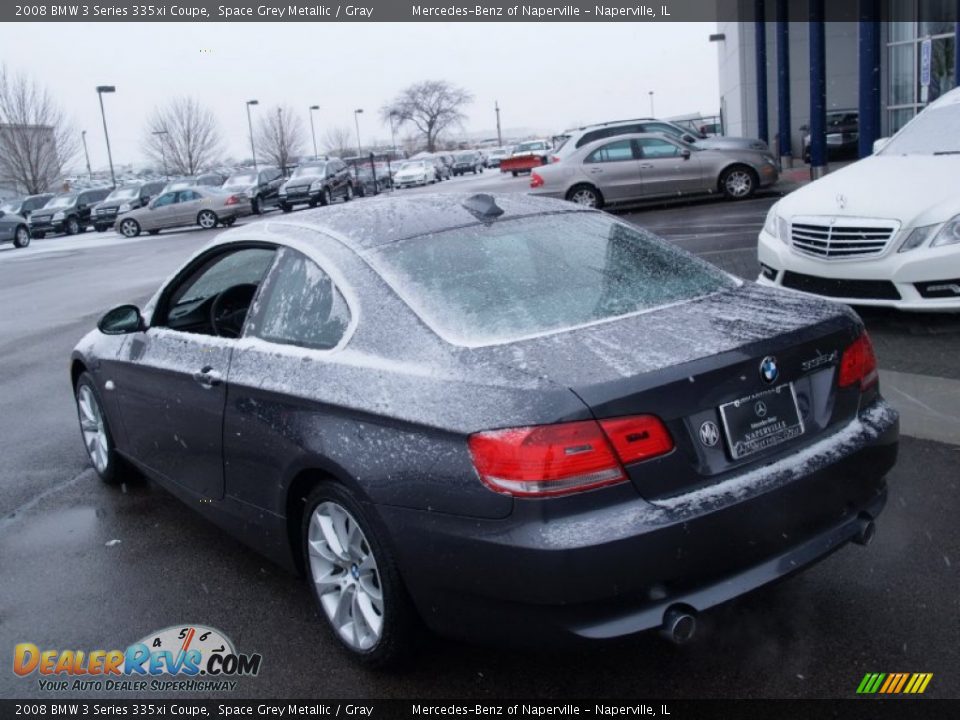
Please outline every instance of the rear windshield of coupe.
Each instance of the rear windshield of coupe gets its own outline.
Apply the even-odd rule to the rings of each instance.
[[[389,244],[372,252],[369,258],[409,306],[442,337],[453,344],[470,347],[498,344],[565,330],[700,297],[735,285],[726,274],[688,255],[648,233],[601,214],[579,212],[523,218],[461,228]]]

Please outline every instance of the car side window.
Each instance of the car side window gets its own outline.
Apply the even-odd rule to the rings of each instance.
[[[594,163],[615,162],[631,160],[635,159],[632,142],[631,140],[627,139],[606,144],[595,150],[586,158],[585,163]]]
[[[191,190],[184,190],[179,192],[178,202],[183,203],[202,199],[201,195],[195,191]]]
[[[649,123],[645,125],[643,132],[649,132],[662,133],[674,137],[679,137],[683,134],[679,129],[664,123]]]
[[[343,338],[350,324],[351,312],[343,296],[330,277],[314,262],[299,252],[286,248],[279,250],[277,262],[264,284],[263,292],[247,332],[268,341],[315,349],[330,349],[336,347]]]
[[[680,153],[680,148],[672,143],[664,140],[653,138],[642,138],[637,141],[643,158],[648,159],[677,157]]]
[[[166,311],[154,319],[154,324],[188,332],[212,335],[216,334],[211,322],[211,311],[218,295],[230,292],[230,309],[234,312],[242,309],[244,316],[273,260],[276,252],[274,248],[246,247],[216,254],[202,262],[185,276],[175,281],[175,285],[166,291],[162,308]],[[238,323],[242,327],[242,317]]]
[[[159,207],[171,205],[177,203],[177,192],[168,192],[158,197],[154,203],[154,207]]]

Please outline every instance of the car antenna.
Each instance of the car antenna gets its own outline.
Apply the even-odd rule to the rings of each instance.
[[[473,195],[463,202],[462,206],[482,222],[490,222],[503,215],[505,211],[497,205],[495,200],[492,195],[482,193]]]

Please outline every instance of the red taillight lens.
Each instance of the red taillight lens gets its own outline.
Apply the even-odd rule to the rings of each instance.
[[[865,390],[878,381],[877,363],[872,344],[867,333],[864,331],[843,353],[840,363],[838,382],[839,387],[848,387],[858,383],[861,390]]]
[[[579,492],[627,481],[627,476],[622,464],[650,458],[673,449],[673,442],[662,422],[652,416],[596,421],[584,421],[479,433],[469,437],[469,448],[480,479],[494,491],[520,497],[545,497]]]
[[[615,451],[623,464],[628,464],[652,458],[670,452],[674,446],[672,438],[660,419],[650,415],[601,420],[600,425],[613,446]]]
[[[231,195],[226,199],[225,205],[234,205],[240,203],[240,198],[236,195]]]
[[[531,175],[530,184],[530,188],[536,188],[544,186],[544,181],[542,177],[534,171]]]
[[[551,163],[555,163],[560,162],[561,158],[557,156],[552,156],[551,159]]]

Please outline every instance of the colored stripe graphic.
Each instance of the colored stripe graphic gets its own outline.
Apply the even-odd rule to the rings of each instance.
[[[866,673],[857,688],[856,694],[923,694],[933,677],[933,673]]]

